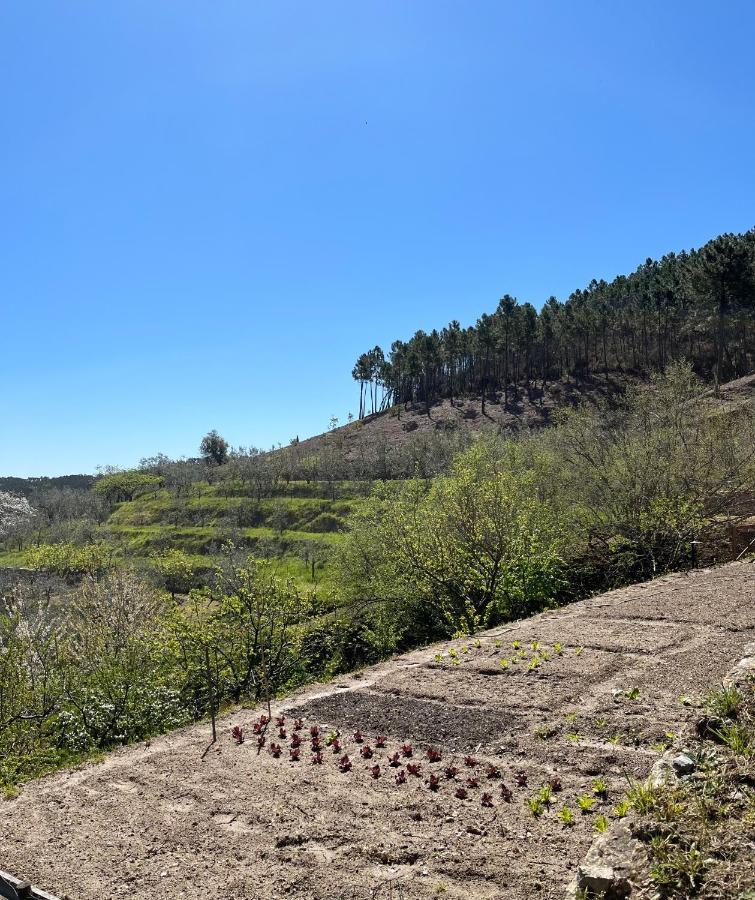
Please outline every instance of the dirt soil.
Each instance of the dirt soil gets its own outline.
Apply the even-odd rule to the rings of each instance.
[[[70,900],[222,897],[246,900],[292,897],[312,900],[451,897],[457,900],[560,898],[593,836],[596,816],[610,813],[631,780],[644,777],[661,751],[667,732],[678,733],[697,711],[686,703],[720,681],[755,636],[755,565],[743,562],[660,579],[617,591],[487,632],[479,639],[418,650],[335,682],[311,687],[287,699],[275,712],[286,715],[286,739],[270,729],[265,749],[258,753],[252,726],[259,711],[238,709],[221,721],[219,745],[205,754],[209,729],[205,723],[109,755],[103,762],[54,775],[27,786],[17,799],[0,804],[0,867]],[[311,763],[309,728],[341,730],[342,752],[325,748],[323,764]],[[534,818],[525,801],[552,778],[560,789],[543,815]],[[607,796],[584,816],[577,808],[577,797],[591,794],[596,777],[607,780]],[[290,745],[296,716],[303,718],[301,762],[290,761]],[[565,802],[575,811],[576,824],[569,829],[555,814]],[[414,747],[397,769],[387,763],[406,741]],[[365,760],[352,734],[360,728],[374,755]],[[396,773],[413,762],[422,768],[396,785]],[[454,795],[470,777],[480,779],[463,800]],[[242,725],[247,740],[236,746],[231,737],[231,726]],[[345,751],[353,767],[342,773],[337,762]],[[269,753],[270,739],[284,747],[278,760]],[[427,746],[440,749],[442,761],[428,761]],[[452,781],[443,772],[451,763],[460,770]],[[426,781],[432,772],[440,778],[437,792]],[[387,736],[386,749],[374,746],[377,734]],[[500,777],[487,777],[490,764],[500,769]],[[464,755],[473,755],[478,765],[466,766]]]

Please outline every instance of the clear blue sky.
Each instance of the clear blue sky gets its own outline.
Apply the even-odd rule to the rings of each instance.
[[[264,446],[321,431],[330,417],[356,410],[358,393],[349,373],[359,351],[458,319],[469,325],[506,291],[538,305],[552,293],[562,298],[591,279],[629,271],[648,256],[698,245],[719,232],[743,230],[755,224],[755,103],[752,63],[755,9],[751,2],[558,2],[354,0],[291,3],[284,0],[5,0],[0,8],[0,474],[30,475],[90,471],[98,464],[128,465],[155,452],[192,455],[203,433],[215,427],[233,443]]]

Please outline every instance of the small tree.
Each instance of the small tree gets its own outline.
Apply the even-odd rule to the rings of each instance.
[[[299,664],[298,649],[305,619],[310,608],[310,599],[299,592],[292,581],[284,581],[274,576],[270,563],[239,555],[233,546],[227,545],[225,562],[216,569],[214,586],[204,591],[191,591],[190,602],[174,609],[170,622],[189,684],[203,685],[206,690],[206,707],[212,713],[223,698],[238,702],[245,698],[266,702],[269,710],[272,700],[294,674]]]
[[[36,512],[25,497],[20,496],[0,490],[0,539],[4,538],[11,533],[23,528],[30,523]]]
[[[170,592],[174,600],[177,593],[187,593],[191,588],[195,576],[196,568],[192,558],[181,549],[174,548],[156,552],[151,555],[152,564],[155,572],[161,580],[166,590]]]
[[[101,497],[108,503],[112,504],[131,501],[140,495],[149,492],[155,492],[163,485],[163,477],[151,474],[133,470],[129,471],[110,473],[97,480],[94,485],[93,490],[96,495]]]
[[[392,598],[397,622],[404,611],[411,619],[410,629],[425,629],[428,635],[472,630],[507,619],[532,613],[552,601],[561,583],[560,537],[557,519],[551,507],[538,496],[535,475],[516,459],[515,445],[503,445],[503,453],[491,443],[482,441],[458,457],[449,475],[439,477],[429,485],[421,479],[411,479],[399,485],[379,484],[372,496],[353,517],[341,560],[343,578],[355,599]]]
[[[200,453],[206,462],[219,466],[227,462],[228,456],[229,444],[216,430],[212,430],[205,435],[200,444]]]

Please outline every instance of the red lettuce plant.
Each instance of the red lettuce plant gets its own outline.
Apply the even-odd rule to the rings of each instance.
[[[501,777],[501,772],[499,767],[491,763],[487,767],[486,771],[486,775],[488,779],[497,779]]]
[[[269,751],[274,758],[279,758],[281,754],[281,746],[278,744],[270,742],[272,743],[269,746]]]
[[[286,729],[284,727],[280,727],[278,733],[279,737],[282,739],[286,739],[287,735]]]
[[[294,727],[297,731],[302,729],[304,725],[304,721],[301,717],[295,720],[295,722]]]
[[[442,755],[441,751],[437,748],[431,746],[427,748],[427,757],[430,762],[438,762],[442,760]]]
[[[466,780],[466,787],[470,789],[474,789],[479,787],[479,779],[477,778],[471,777]]]
[[[298,733],[293,733],[291,740],[291,745],[293,748],[297,748],[302,744],[302,740]]]
[[[513,775],[517,785],[521,787],[527,786],[528,780],[527,773],[521,770],[517,772]]]
[[[445,768],[445,772],[446,778],[450,780],[455,778],[459,771],[454,765],[450,765]]]
[[[319,750],[312,755],[312,764],[322,765],[323,761],[323,754]]]
[[[413,763],[408,763],[406,767],[408,774],[418,777],[421,775],[421,765]]]
[[[379,765],[375,764],[370,768],[371,775],[373,779],[378,779],[381,775],[381,770]]]
[[[481,805],[485,807],[493,807],[493,798],[490,793],[484,792],[481,796]]]
[[[353,733],[353,738],[356,743],[362,743],[364,739],[364,737],[361,731],[359,730],[358,730]]]
[[[562,782],[559,776],[555,775],[550,778],[548,783],[551,789],[551,791],[555,793],[560,792],[563,790]]]
[[[513,795],[511,790],[505,784],[501,784],[500,789],[501,797],[503,801],[507,802],[511,802]]]
[[[241,727],[237,725],[235,725],[232,730],[232,736],[235,743],[239,745],[244,742],[243,731]]]
[[[360,753],[363,758],[368,759],[373,756],[373,752],[370,746],[366,744],[360,748]]]
[[[351,770],[352,764],[348,756],[349,755],[344,754],[339,761],[339,767],[342,772],[347,772]]]
[[[319,737],[313,737],[311,741],[311,746],[314,751],[319,751],[322,749],[322,745],[321,741]]]
[[[265,745],[266,741],[265,734],[260,734],[257,740],[257,745],[258,749],[262,749]]]
[[[291,747],[290,750],[290,757],[292,761],[300,761],[300,747]]]
[[[341,752],[341,747],[339,739],[335,738],[331,743],[331,747],[334,753],[338,753]]]
[[[400,753],[396,752],[389,757],[389,765],[393,767],[400,767]]]
[[[311,737],[316,737],[320,734],[320,730],[319,726],[315,724],[310,727],[310,733]]]
[[[407,743],[403,744],[401,749],[403,756],[407,758],[412,757],[413,752],[413,748],[411,744]]]
[[[386,748],[387,737],[380,735],[378,735],[375,740],[375,744],[377,748]]]
[[[466,789],[462,787],[458,787],[455,792],[455,798],[462,800],[467,799],[468,793]]]
[[[406,783],[406,773],[404,769],[401,769],[396,773],[395,778],[396,784],[398,785]]]
[[[282,728],[285,724],[285,717],[284,715],[280,715],[275,719],[275,723],[277,727]]]
[[[467,755],[464,759],[465,765],[469,767],[476,767],[478,764],[478,760],[471,755]]]
[[[438,790],[440,785],[440,776],[431,773],[427,781],[430,790],[434,792]]]

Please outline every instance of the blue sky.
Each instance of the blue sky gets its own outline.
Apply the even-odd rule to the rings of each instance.
[[[69,0],[65,1],[0,3],[0,474],[31,475],[91,471],[99,464],[129,465],[154,452],[192,455],[203,433],[215,427],[234,444],[264,446],[324,430],[330,416],[356,411],[358,392],[349,375],[354,359],[364,349],[459,319],[469,325],[506,291],[538,305],[551,294],[563,297],[589,280],[631,270],[648,256],[698,245],[719,232],[744,230],[755,224],[755,105],[751,64],[755,8],[750,2],[469,2],[365,0],[321,3],[242,0]]]

